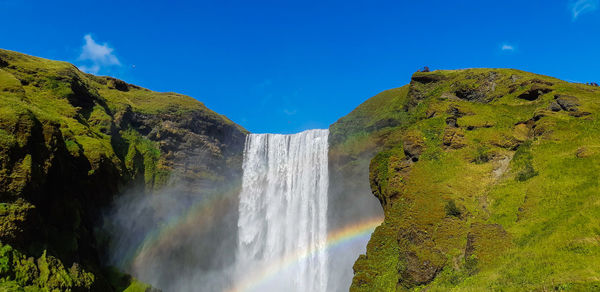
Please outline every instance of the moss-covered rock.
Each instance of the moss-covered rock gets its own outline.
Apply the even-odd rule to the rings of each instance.
[[[110,282],[100,266],[101,246],[93,233],[98,226],[100,212],[127,188],[140,189],[149,194],[167,186],[176,184],[190,192],[208,192],[221,185],[237,181],[241,171],[241,157],[246,131],[226,118],[208,109],[200,102],[189,97],[173,93],[158,93],[109,77],[101,77],[83,73],[71,64],[43,59],[5,50],[0,50],[0,243],[11,248],[8,271],[1,278],[5,287],[37,287],[41,289],[110,291],[119,289]],[[138,284],[130,291],[143,291]],[[195,160],[204,162],[191,164],[185,162]]]
[[[373,98],[331,127],[333,132],[348,133],[350,128],[377,124],[378,119],[388,116],[403,117],[396,123],[374,131],[364,130],[363,146],[376,141],[370,167],[370,181],[373,194],[381,201],[386,220],[374,231],[365,253],[354,264],[355,277],[350,291],[396,291],[413,290],[442,291],[590,289],[597,286],[600,269],[596,268],[600,250],[594,238],[598,237],[599,209],[597,205],[598,182],[600,133],[600,90],[580,84],[569,83],[548,77],[510,69],[469,69],[415,74],[407,87],[387,92],[403,92],[395,98]]]

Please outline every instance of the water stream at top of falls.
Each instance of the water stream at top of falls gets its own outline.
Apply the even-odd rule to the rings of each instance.
[[[246,283],[243,290],[252,291],[321,292],[327,289],[328,273],[327,254],[324,248],[327,240],[328,166],[328,130],[311,130],[291,135],[269,134],[251,134],[247,136],[244,154],[242,188],[240,195],[238,227],[238,241],[236,259],[236,284]]]

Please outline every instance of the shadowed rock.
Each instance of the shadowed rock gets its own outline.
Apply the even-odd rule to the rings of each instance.
[[[525,100],[532,101],[537,99],[542,95],[546,94],[552,91],[552,89],[546,87],[542,87],[536,84],[532,86],[532,88],[518,96],[519,99],[523,99]]]
[[[450,106],[447,112],[447,113],[451,116],[446,119],[446,124],[451,127],[456,128],[458,127],[458,123],[457,122],[458,118],[462,117],[466,114],[462,112],[455,106]]]
[[[442,74],[438,73],[418,72],[414,74],[413,75],[411,79],[412,81],[421,83],[425,84],[429,83],[438,82],[444,80],[444,76]]]
[[[558,112],[562,110],[562,107],[555,101],[554,101],[549,105],[548,109],[554,112]]]
[[[555,95],[555,101],[560,107],[563,110],[571,112],[575,112],[578,111],[578,106],[580,106],[579,99],[573,96],[563,95]]]
[[[112,89],[112,88],[116,89],[120,91],[127,91],[129,90],[128,85],[127,83],[121,80],[114,78],[110,78],[109,76],[108,81],[108,87]]]
[[[443,145],[446,147],[453,149],[458,149],[462,148],[466,146],[464,137],[464,133],[461,129],[453,128],[446,128],[444,133],[443,140]]]
[[[425,146],[423,138],[416,134],[412,133],[406,135],[403,140],[403,146],[405,155],[414,162],[418,161],[420,156],[424,150]]]
[[[406,252],[400,255],[401,260],[407,264],[399,271],[402,276],[400,284],[409,287],[415,285],[422,285],[431,282],[444,267],[446,259],[442,253],[435,247],[431,237],[428,233],[422,230],[415,229],[411,227],[405,230],[401,230],[398,234],[398,241],[399,245],[408,248]]]

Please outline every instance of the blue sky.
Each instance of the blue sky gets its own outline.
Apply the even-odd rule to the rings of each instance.
[[[156,91],[172,91],[190,95],[253,132],[291,133],[311,128],[325,128],[371,96],[381,91],[408,83],[413,72],[426,64],[434,70],[476,67],[501,67],[516,68],[579,82],[600,81],[600,0],[504,1],[350,1],[229,1],[52,1],[0,0],[0,47],[42,57],[72,62],[84,70],[102,75],[110,75]]]

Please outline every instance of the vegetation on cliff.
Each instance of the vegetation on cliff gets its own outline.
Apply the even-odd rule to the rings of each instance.
[[[0,289],[19,289],[49,291],[57,290],[142,291],[148,288],[132,279],[101,267],[100,257],[103,243],[97,240],[97,221],[101,210],[127,188],[136,187],[150,193],[172,183],[192,189],[207,189],[234,179],[237,174],[228,170],[241,168],[241,151],[246,131],[226,118],[208,109],[201,103],[189,97],[173,93],[158,93],[109,77],[100,77],[83,73],[71,64],[47,60],[0,49]],[[202,159],[203,163],[186,164],[195,159]]]
[[[600,152],[600,90],[596,87],[565,82],[557,79],[509,69],[468,69],[414,74],[409,85],[382,93],[368,101],[332,126],[332,142],[344,155],[379,150],[371,161],[370,172],[371,190],[383,206],[385,220],[374,232],[364,255],[357,259],[351,291],[398,291],[426,289],[430,291],[521,290],[587,290],[600,288],[600,271],[596,264],[600,258],[598,221],[600,210],[598,205]],[[345,137],[338,143],[336,137]]]
[[[600,290],[600,269],[595,267],[600,258],[600,206],[597,195],[600,190],[600,88],[565,82],[557,79],[509,69],[472,69],[415,73],[409,85],[378,94],[330,127],[330,155],[333,185],[344,187],[330,191],[339,209],[357,203],[347,192],[359,193],[367,188],[359,178],[370,179],[370,190],[382,204],[386,220],[373,233],[365,254],[356,261],[351,291],[398,291],[427,289],[431,291],[516,290]],[[191,98],[177,94],[153,92],[110,77],[100,77],[82,73],[73,65],[0,50],[0,291],[148,291],[152,288],[112,268],[103,267],[100,258],[104,243],[98,233],[98,212],[130,186],[150,193],[172,183],[190,190],[207,189],[236,180],[239,173],[227,171],[240,168],[245,130]],[[204,164],[187,163],[201,158]]]

